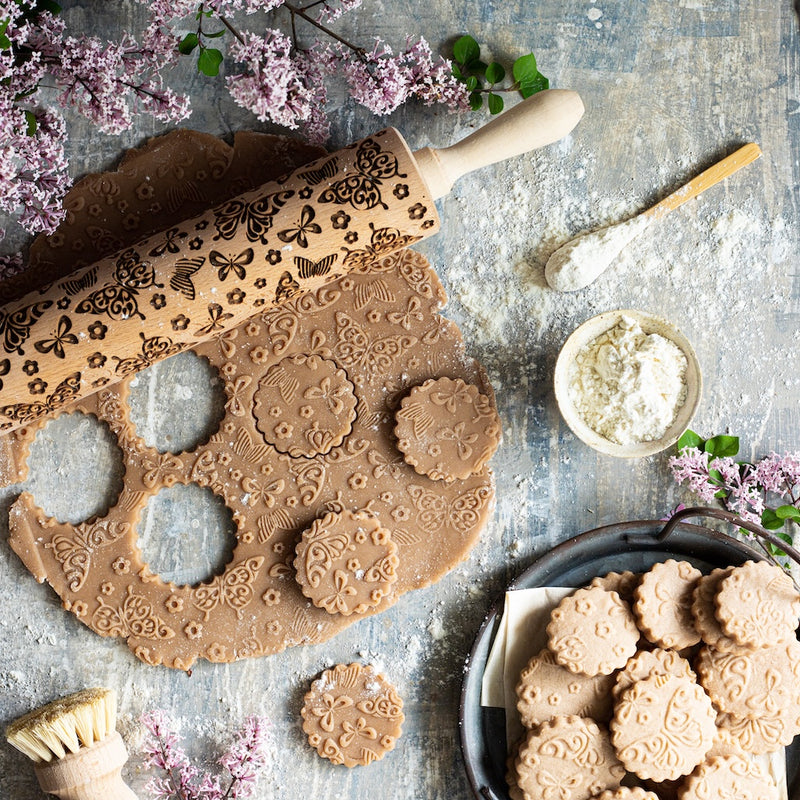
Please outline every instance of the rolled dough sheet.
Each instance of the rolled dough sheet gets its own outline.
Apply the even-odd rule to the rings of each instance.
[[[483,676],[481,690],[481,705],[487,707],[504,708],[506,713],[506,739],[510,747],[525,733],[516,708],[515,686],[519,675],[529,658],[546,645],[546,627],[552,608],[575,589],[559,587],[537,587],[506,592],[503,613],[487,661]],[[788,800],[785,751],[781,750],[770,755],[751,757],[762,765],[773,777],[779,789],[780,800]]]

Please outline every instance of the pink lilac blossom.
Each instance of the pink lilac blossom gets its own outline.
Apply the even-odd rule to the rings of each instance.
[[[211,46],[205,36],[228,28],[227,88],[234,100],[264,122],[269,121],[291,129],[301,128],[311,141],[320,145],[329,137],[330,123],[326,112],[329,78],[342,74],[354,99],[378,115],[387,115],[412,97],[428,105],[441,102],[454,112],[468,109],[467,88],[452,76],[450,62],[442,58],[435,59],[426,40],[406,41],[406,49],[396,55],[379,37],[369,53],[329,32],[335,46],[317,39],[303,49],[280,31],[266,26],[262,33],[235,32],[228,18],[238,13],[268,12],[286,5],[293,23],[315,6],[322,26],[361,6],[362,0],[326,0],[299,9],[281,0],[136,0],[148,8],[148,23],[138,40],[126,32],[116,41],[105,41],[91,35],[69,36],[63,19],[27,0],[0,0],[0,19],[10,45],[0,52],[0,210],[14,216],[29,233],[52,232],[63,218],[62,200],[70,185],[65,149],[68,142],[66,121],[54,107],[53,100],[88,117],[104,133],[117,134],[129,128],[137,115],[148,114],[163,122],[179,122],[190,114],[190,99],[173,91],[166,83],[168,70],[180,56],[178,46],[188,32],[197,31],[199,48]],[[208,31],[198,26],[208,22]]]
[[[227,778],[199,771],[191,764],[179,743],[181,738],[172,730],[170,721],[163,711],[155,711],[144,715],[141,720],[148,734],[143,746],[146,757],[145,766],[159,769],[165,775],[151,779],[146,790],[157,800],[245,800],[252,797],[256,787],[259,772],[266,766],[268,758],[268,724],[265,719],[255,716],[247,718],[230,748],[217,762],[229,773]]]
[[[677,483],[684,484],[705,503],[720,501],[725,508],[752,522],[759,523],[771,494],[800,508],[800,453],[786,453],[782,456],[773,453],[763,458],[753,465],[745,462],[736,462],[732,457],[710,458],[708,453],[694,447],[682,448],[680,455],[669,458],[669,467]]]
[[[309,119],[314,94],[304,82],[304,76],[298,69],[292,54],[291,40],[276,30],[267,30],[265,37],[247,33],[243,34],[243,41],[235,41],[230,48],[231,57],[245,64],[246,71],[227,77],[226,81],[230,94],[237,103],[252,111],[260,121],[270,120],[285,127],[296,129],[300,123]]]

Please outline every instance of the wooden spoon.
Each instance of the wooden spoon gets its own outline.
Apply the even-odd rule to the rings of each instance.
[[[762,154],[759,145],[750,142],[706,170],[641,214],[624,222],[581,235],[562,246],[551,255],[545,267],[545,277],[551,288],[561,291],[573,291],[581,289],[593,282],[614,260],[629,242],[654,220],[662,218],[688,201],[758,158]]]

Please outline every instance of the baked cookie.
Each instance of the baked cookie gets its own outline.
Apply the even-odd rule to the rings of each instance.
[[[703,761],[713,742],[716,733],[715,714],[710,700],[699,685],[688,678],[671,675],[656,675],[636,682],[622,693],[615,706],[615,713],[611,723],[611,736],[617,755],[628,771],[635,773],[640,778],[658,781],[672,780],[689,773]]]
[[[665,675],[670,674],[696,681],[696,676],[688,661],[675,651],[657,648],[651,651],[640,651],[630,658],[624,668],[616,673],[614,686],[612,692],[615,699],[635,682],[654,675]]]
[[[615,572],[611,572],[603,576],[596,577],[590,582],[589,587],[598,587],[606,589],[608,591],[616,591],[625,602],[632,604],[634,600],[633,593],[640,580],[640,574],[629,571],[625,571],[621,573]]]
[[[556,660],[570,671],[587,675],[608,674],[624,666],[628,658],[636,652],[639,632],[629,606],[621,600],[619,594],[597,587],[580,589],[563,599],[553,611],[547,627],[548,647],[556,655]]]
[[[701,648],[696,664],[698,678],[718,709],[740,718],[779,717],[789,726],[795,727],[800,717],[800,642],[793,640],[775,647],[725,653],[706,646]]]
[[[376,517],[368,512],[345,511],[339,513],[331,512],[313,522],[312,526],[304,531],[296,549],[295,567],[297,580],[304,595],[316,605],[332,614],[347,615],[364,612],[376,608],[390,591],[397,578],[396,569],[398,565],[397,546],[392,540],[390,531],[382,526]]]
[[[606,790],[595,796],[590,800],[660,800],[658,796],[654,792],[647,790],[642,787],[621,787],[616,790]]]
[[[323,672],[320,678],[313,682],[310,690],[305,696],[301,714],[303,721],[302,726],[310,744],[319,754],[335,763],[350,767],[368,764],[383,757],[393,748],[401,732],[404,715],[402,711],[403,703],[393,686],[370,665],[340,664]]]
[[[529,732],[516,761],[517,782],[526,800],[548,800],[555,795],[561,800],[584,800],[604,790],[618,788],[626,771],[615,755],[607,733],[591,720],[575,716],[553,718],[537,729]]]
[[[692,775],[687,778],[680,792],[680,800],[720,800],[720,798],[747,798],[747,800],[778,800],[779,794],[778,789],[772,777],[765,772],[759,764],[745,757],[737,756],[715,757],[699,767]]]
[[[744,752],[757,755],[775,752],[790,744],[794,738],[800,731],[800,719],[793,720],[785,715],[762,715],[752,718],[742,718],[726,713],[719,713],[717,717],[717,724],[720,730],[725,732],[735,740]]]
[[[670,559],[655,565],[647,572],[642,575],[640,582],[634,593],[635,599],[633,610],[640,628],[649,641],[663,648],[680,650],[699,643],[700,637],[694,626],[691,610],[693,590],[702,573],[688,562]]]
[[[736,641],[726,636],[716,615],[716,596],[721,580],[731,573],[733,567],[714,569],[710,574],[702,576],[698,581],[693,593],[691,609],[695,627],[704,643],[722,651],[731,651],[743,648]]]
[[[612,700],[610,690],[614,682],[614,674],[590,676],[570,671],[558,663],[555,656],[547,647],[531,658],[521,673],[516,689],[518,699],[517,706],[523,726],[533,728],[556,716],[574,715],[591,718],[597,722],[610,720]]]
[[[730,574],[721,580],[716,597],[716,615],[725,634],[738,644],[745,647],[769,647],[794,638],[800,614],[800,596],[789,575],[777,565],[762,561],[749,561],[731,570]]]
[[[403,400],[395,416],[396,424],[394,432],[405,460],[417,473],[448,482],[480,473],[493,455],[501,440],[501,426],[499,417],[489,397],[480,393],[476,386],[445,377],[431,380],[413,388]]]

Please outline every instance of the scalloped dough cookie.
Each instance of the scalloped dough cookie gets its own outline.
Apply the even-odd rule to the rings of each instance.
[[[604,790],[618,788],[626,771],[615,755],[607,733],[591,720],[574,716],[565,716],[556,718],[529,732],[516,760],[517,782],[526,800],[547,800],[554,795],[563,800],[584,800]]]
[[[527,728],[533,728],[556,716],[573,715],[592,718],[597,721],[606,721],[610,718],[612,699],[610,689],[614,682],[614,675],[589,676],[573,673],[558,663],[554,654],[545,647],[541,652],[532,657],[521,673],[516,689],[518,699],[517,706],[523,725]]]
[[[720,581],[716,599],[716,616],[725,634],[741,646],[759,648],[770,647],[795,637],[800,611],[800,597],[789,574],[776,565],[763,561],[749,561],[734,569]]]
[[[695,773],[688,777],[680,793],[681,800],[719,800],[723,798],[740,798],[748,800],[778,800],[779,794],[778,789],[772,777],[765,772],[759,764],[745,757],[737,756],[726,756],[711,759],[706,763],[698,767]]]
[[[624,666],[630,656],[636,652],[639,632],[629,606],[617,594],[598,587],[580,589],[563,599],[553,611],[547,629],[549,649],[555,654],[557,661],[570,671],[587,675],[608,674]]]
[[[634,593],[635,599],[633,610],[640,628],[649,641],[663,648],[680,650],[698,643],[701,637],[695,628],[691,611],[693,591],[702,573],[688,562],[670,559],[654,565],[648,572],[643,574],[640,582]]]
[[[340,664],[323,672],[305,696],[301,714],[303,721],[302,726],[310,745],[316,749],[320,756],[347,767],[366,765],[382,758],[394,747],[401,733],[404,719],[403,704],[395,689],[382,674],[378,674],[372,665]]]
[[[688,678],[671,675],[657,675],[636,682],[622,693],[615,706],[615,713],[611,723],[611,736],[617,755],[627,770],[642,778],[656,781],[673,780],[689,773],[702,762],[712,746],[716,734],[715,713],[710,700],[701,687]]]

